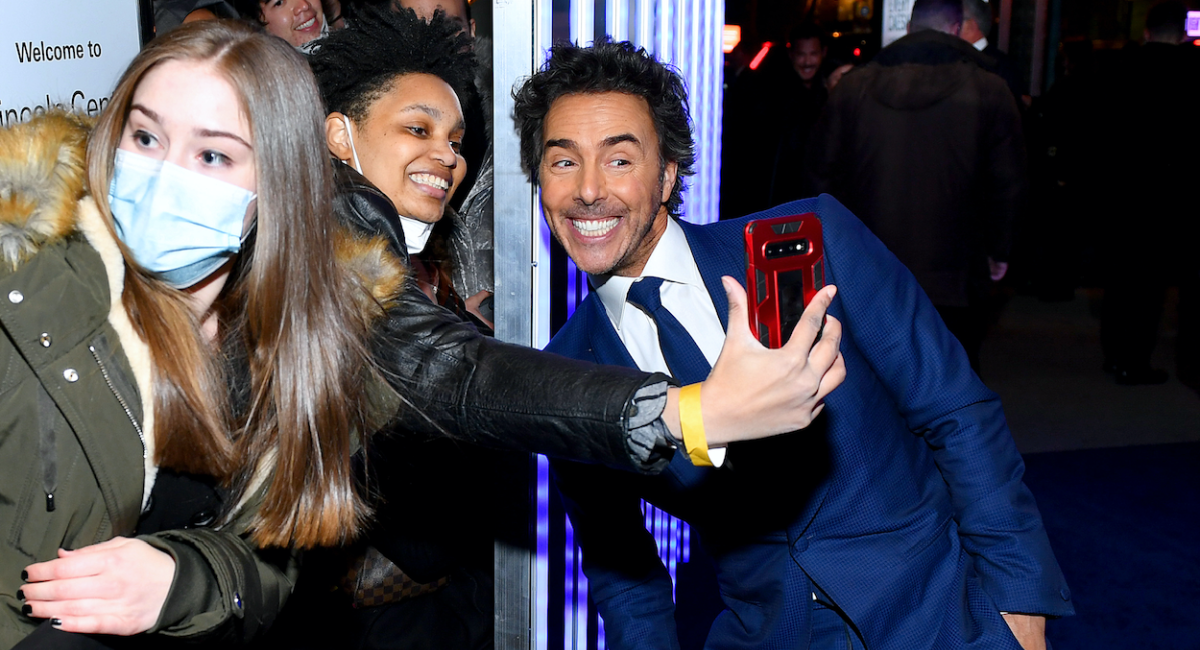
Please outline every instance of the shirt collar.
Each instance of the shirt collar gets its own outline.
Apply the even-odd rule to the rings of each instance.
[[[988,38],[984,37],[973,43],[975,49],[982,52],[985,48],[986,49],[989,43],[988,43]]]
[[[623,311],[630,286],[642,277],[658,277],[670,282],[695,286],[706,292],[706,288],[690,250],[685,234],[674,218],[668,217],[667,227],[649,258],[641,274],[637,277],[615,276],[589,276],[590,281],[616,329],[620,333]]]

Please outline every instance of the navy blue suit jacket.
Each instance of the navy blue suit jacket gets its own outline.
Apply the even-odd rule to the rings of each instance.
[[[725,610],[717,618],[709,634],[707,648],[807,648],[812,594],[815,590],[839,608],[873,650],[932,648],[1019,648],[998,612],[1071,615],[1070,594],[1053,554],[1032,495],[1022,482],[1023,468],[997,397],[972,372],[964,353],[910,273],[859,220],[830,196],[785,204],[747,218],[763,218],[814,211],[823,225],[826,281],[840,289],[829,313],[841,321],[847,378],[826,400],[825,412],[808,429],[776,438],[732,445],[725,468],[696,468],[679,452],[662,475],[649,477],[564,462],[555,463],[555,474],[583,550],[584,568],[612,648],[677,648],[670,583],[643,523],[637,500],[643,498],[691,523],[715,562]],[[701,226],[680,224],[721,319],[727,327],[728,305],[719,277],[744,278],[743,219]],[[597,296],[592,293],[550,343],[549,351],[600,363],[634,366]]]

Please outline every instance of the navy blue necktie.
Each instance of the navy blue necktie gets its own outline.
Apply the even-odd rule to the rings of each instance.
[[[688,332],[669,310],[662,306],[660,291],[663,279],[654,277],[647,277],[631,285],[626,299],[646,311],[656,323],[660,346],[664,358],[674,377],[683,385],[705,381],[711,370],[711,366]]]

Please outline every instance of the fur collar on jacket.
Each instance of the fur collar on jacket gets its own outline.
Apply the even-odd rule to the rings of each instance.
[[[108,320],[116,331],[134,375],[141,396],[144,431],[154,432],[152,364],[149,348],[139,337],[122,304],[125,266],[119,245],[91,196],[86,193],[86,150],[91,123],[82,117],[64,112],[56,112],[0,131],[0,265],[14,271],[46,245],[79,233],[98,253],[106,269],[111,301]],[[389,249],[383,237],[363,238],[341,227],[336,234],[335,254],[341,264],[366,290],[359,295],[358,305],[371,320],[382,314],[402,289],[406,273],[404,265]],[[143,501],[145,507],[157,471],[154,462],[154,435],[146,435],[147,447]]]

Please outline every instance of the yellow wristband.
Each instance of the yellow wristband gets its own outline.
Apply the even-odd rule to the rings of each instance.
[[[708,448],[701,410],[701,383],[696,383],[681,388],[678,399],[679,403],[680,420],[685,447],[694,466],[713,466],[708,453]]]

